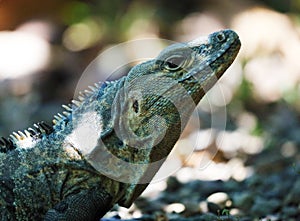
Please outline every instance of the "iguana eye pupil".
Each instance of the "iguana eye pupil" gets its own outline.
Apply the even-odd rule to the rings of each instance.
[[[138,113],[139,109],[139,105],[137,100],[135,100],[132,105],[132,107],[135,113]]]
[[[178,65],[174,63],[170,62],[167,62],[168,68],[171,69],[177,69],[178,67]]]
[[[166,69],[171,70],[169,71],[174,71],[178,70],[183,67],[184,64],[186,60],[185,57],[184,57],[180,55],[174,55],[170,57],[165,60],[165,65]]]

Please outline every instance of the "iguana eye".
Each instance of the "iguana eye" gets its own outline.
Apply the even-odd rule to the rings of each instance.
[[[176,71],[182,68],[184,65],[186,61],[186,58],[181,55],[173,55],[169,57],[165,60],[164,65],[165,68],[171,71]]]

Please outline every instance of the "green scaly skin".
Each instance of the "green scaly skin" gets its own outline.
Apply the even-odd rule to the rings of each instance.
[[[213,86],[235,59],[240,47],[240,42],[236,33],[230,30],[225,30],[211,34],[207,37],[185,43],[180,43],[172,45],[163,50],[157,58],[140,64],[132,68],[128,75],[114,82],[106,82],[82,93],[78,101],[74,101],[73,105],[65,106],[66,112],[62,115],[55,116],[53,128],[43,123],[37,124],[34,129],[30,128],[22,132],[14,133],[10,139],[0,139],[0,183],[0,202],[1,220],[73,220],[98,220],[116,204],[127,207],[142,193],[174,146],[193,111],[206,92]]]

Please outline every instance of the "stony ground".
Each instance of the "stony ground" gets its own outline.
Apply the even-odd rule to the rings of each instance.
[[[273,221],[277,220],[292,221],[300,220],[300,163],[295,161],[294,157],[283,157],[275,150],[267,150],[252,159],[256,163],[254,175],[244,180],[239,182],[232,179],[226,182],[218,180],[214,181],[206,181],[196,180],[185,183],[181,183],[174,177],[170,177],[167,182],[167,186],[166,190],[160,193],[158,197],[152,198],[139,198],[135,204],[135,209],[131,210],[132,215],[136,210],[140,210],[142,214],[140,218],[130,219],[130,221],[209,221],[217,220],[215,221],[233,221],[268,220]],[[112,218],[102,219],[102,221],[117,221],[121,218],[117,214]]]

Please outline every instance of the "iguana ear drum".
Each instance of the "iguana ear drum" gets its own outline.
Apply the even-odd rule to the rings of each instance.
[[[132,103],[132,107],[135,113],[138,113],[139,111],[139,105],[138,100],[134,100],[133,105]]]

